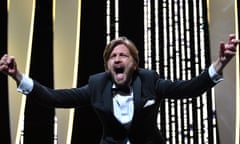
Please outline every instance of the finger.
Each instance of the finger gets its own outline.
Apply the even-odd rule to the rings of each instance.
[[[236,37],[236,35],[235,34],[230,34],[228,37],[228,43],[232,43],[232,39],[233,41]]]
[[[5,55],[0,59],[0,65],[7,65],[7,61],[8,57],[9,56]]]
[[[15,66],[15,58],[12,56],[8,56],[6,62],[7,66],[11,69],[13,69]]]
[[[1,59],[5,59],[9,56],[7,54],[4,54]]]
[[[225,52],[225,54],[228,53],[234,53],[238,50],[237,49],[235,44],[225,44],[224,54]]]
[[[8,70],[8,65],[4,64],[0,64],[0,71],[2,71],[3,72]]]
[[[15,59],[13,56],[9,56],[7,60],[8,65],[9,64],[14,63]]]
[[[224,56],[224,52],[226,48],[225,49],[225,44],[222,40],[220,43],[220,57]]]
[[[236,45],[240,44],[240,40],[236,39],[232,39],[232,43],[235,45]]]

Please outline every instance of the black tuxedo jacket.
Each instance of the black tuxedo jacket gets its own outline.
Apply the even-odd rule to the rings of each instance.
[[[184,81],[180,80],[174,81],[160,79],[158,75],[155,71],[146,70],[139,68],[134,75],[132,84],[134,99],[134,115],[130,125],[127,127],[119,122],[115,117],[113,113],[112,92],[111,90],[113,82],[109,73],[105,72],[90,76],[88,84],[80,88],[64,89],[55,89],[57,90],[50,89],[34,81],[34,86],[32,92],[28,95],[33,97],[40,102],[48,106],[55,107],[68,108],[86,106],[92,106],[101,120],[103,127],[103,135],[100,144],[124,144],[126,138],[130,140],[131,144],[160,144],[165,142],[158,127],[157,122],[158,110],[162,99],[167,98],[171,98],[175,99],[180,98],[195,97],[200,95],[208,89],[214,86],[214,84],[210,78],[208,73],[206,70],[198,76],[190,80]]]

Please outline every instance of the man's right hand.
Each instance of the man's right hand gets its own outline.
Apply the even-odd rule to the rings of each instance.
[[[16,82],[18,85],[22,79],[22,75],[20,71],[17,69],[17,65],[14,57],[12,56],[10,56],[6,54],[5,55],[4,54],[0,60],[0,72],[4,73],[3,74],[11,76]]]

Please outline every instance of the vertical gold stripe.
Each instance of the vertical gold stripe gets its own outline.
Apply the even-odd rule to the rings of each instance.
[[[77,24],[76,39],[75,52],[75,56],[74,69],[73,82],[72,87],[75,88],[77,87],[78,73],[78,66],[79,58],[80,42],[80,29],[81,13],[81,0],[78,0],[78,7]],[[74,114],[74,109],[70,109],[69,121],[68,128],[68,132],[66,144],[71,144],[72,132],[73,128]]]
[[[10,0],[7,0],[7,11],[11,10],[10,9]]]
[[[53,132],[54,142],[52,143],[57,144],[58,142],[58,138],[57,140],[58,137],[58,133],[57,135],[58,130],[57,132],[58,128],[57,130],[58,127],[57,126],[58,122],[56,114],[55,113],[54,120],[54,128]],[[52,19],[53,25],[52,23],[53,29],[53,34],[54,36],[55,28],[55,24],[56,10],[56,0],[52,0]],[[54,48],[54,43],[53,46]]]
[[[54,73],[54,89],[68,88],[72,88],[73,79],[74,71],[74,62],[76,34],[77,16],[77,0],[70,0],[68,3],[64,0],[56,0],[53,8],[54,10],[53,14],[55,15],[54,18]],[[64,109],[56,108],[55,111],[56,115],[55,116],[56,121],[54,126],[55,130],[54,134],[55,140],[59,143],[66,143],[67,136],[70,111],[69,109]]]
[[[29,38],[28,45],[27,58],[26,63],[25,74],[28,75],[29,75],[30,67],[32,46],[33,32],[34,23],[35,9],[35,0],[33,0],[32,7],[31,21],[30,28]],[[20,144],[18,143],[22,140],[21,137],[21,133],[23,129],[24,121],[24,115],[26,99],[26,96],[22,96],[22,100],[21,105],[19,119],[17,131],[15,144],[16,142],[16,144]]]
[[[240,142],[239,138],[240,136],[240,132],[239,134],[240,128],[240,97],[239,99],[240,93],[240,69],[239,62],[240,64],[239,60],[240,62],[239,45],[237,49],[236,60],[236,122],[235,139],[235,144],[239,144]],[[239,14],[238,16],[238,9],[237,4],[238,6],[238,0],[235,0],[235,27],[237,38],[238,40],[239,38],[239,28],[238,30],[239,25],[238,20],[239,22],[238,18]]]
[[[210,4],[209,0],[207,0],[207,6],[208,18],[208,23],[210,26]]]
[[[53,33],[55,29],[55,27],[54,26],[56,14],[56,0],[53,0],[53,6],[52,10],[53,22]]]

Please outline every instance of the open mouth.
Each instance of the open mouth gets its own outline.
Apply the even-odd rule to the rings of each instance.
[[[120,67],[121,68],[116,68],[114,69],[116,74],[120,74],[124,72],[124,68]]]
[[[124,79],[124,68],[122,67],[118,67],[114,68],[114,69],[116,76],[117,81],[118,80],[120,80]]]

